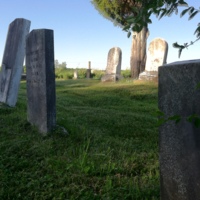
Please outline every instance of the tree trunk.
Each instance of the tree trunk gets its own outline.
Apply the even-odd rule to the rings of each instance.
[[[138,32],[133,32],[132,46],[131,51],[130,65],[131,69],[131,77],[135,79],[138,79],[140,73],[144,71],[145,70],[146,58],[146,44],[149,33],[148,29],[149,28],[145,27],[140,31],[142,32],[136,33]]]

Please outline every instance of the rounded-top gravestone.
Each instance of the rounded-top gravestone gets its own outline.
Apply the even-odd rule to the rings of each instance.
[[[139,75],[139,79],[142,80],[151,80],[158,81],[158,67],[161,66],[166,63],[168,51],[168,44],[164,39],[160,38],[155,38],[149,45],[148,51],[147,54],[147,59],[145,69],[145,71]]]
[[[167,56],[168,50],[168,44],[164,39],[160,38],[155,38],[150,44],[148,49],[147,56],[146,66],[145,70],[148,71],[158,71],[158,67],[161,66],[166,63]]]
[[[115,81],[121,79],[121,75],[120,77],[121,71],[121,66],[122,56],[122,52],[120,48],[118,47],[114,47],[110,49],[108,53],[107,64],[106,70],[106,74],[101,78],[102,82],[109,81]]]

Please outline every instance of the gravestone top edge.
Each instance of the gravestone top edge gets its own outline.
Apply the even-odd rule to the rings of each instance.
[[[122,52],[122,51],[120,47],[115,46],[115,47],[110,48],[109,52],[108,53],[114,50],[116,50],[120,52],[121,54]]]
[[[159,37],[155,37],[150,43],[156,40],[161,40],[167,42],[164,38]]]
[[[31,21],[27,19],[23,18],[16,18],[9,24],[11,24],[16,21],[20,20],[27,21],[31,23]]]
[[[32,32],[45,31],[53,31],[53,29],[50,29],[43,28],[39,29],[35,29],[31,30],[29,34],[33,33]]]
[[[200,65],[200,59],[195,59],[191,60],[188,60],[178,61],[166,64],[162,65],[161,67],[175,66],[180,65],[188,64],[199,63]]]

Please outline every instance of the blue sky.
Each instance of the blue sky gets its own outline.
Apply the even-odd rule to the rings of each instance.
[[[132,38],[127,38],[127,33],[121,30],[121,28],[114,26],[112,22],[102,17],[89,1],[91,0],[10,0],[2,1],[0,3],[1,13],[0,30],[1,34],[0,41],[0,59],[2,60],[3,53],[9,24],[16,18],[24,18],[31,21],[31,30],[36,29],[45,28],[54,30],[54,36],[55,58],[60,62],[67,62],[67,67],[82,67],[87,68],[89,60],[93,68],[105,69],[107,61],[107,55],[110,48],[117,46],[122,49],[122,69],[130,68],[130,55]],[[176,42],[181,43],[189,42],[196,39],[193,34],[196,27],[200,20],[200,14],[188,22],[187,16],[180,18],[179,15],[174,15],[170,17],[166,17],[160,20],[153,16],[152,19],[153,23],[149,25],[150,35],[148,38],[147,49],[149,44],[154,38],[159,37],[163,38],[168,42],[169,48],[167,62],[168,63],[180,60],[196,59],[200,58],[200,41],[195,44],[190,46],[188,50],[184,50],[180,59],[179,60],[177,49],[172,48],[172,43]],[[200,0],[188,0],[189,5],[194,5],[197,9],[200,5]]]

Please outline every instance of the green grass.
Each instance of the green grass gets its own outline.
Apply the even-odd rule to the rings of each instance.
[[[11,199],[28,199],[49,200],[82,199],[86,200],[101,199],[109,200],[142,199],[146,200],[159,199],[158,138],[158,131],[155,125],[157,121],[155,114],[157,107],[157,86],[155,83],[135,81],[133,82],[124,80],[117,83],[102,83],[97,80],[80,80],[56,81],[57,103],[57,123],[59,127],[53,131],[48,136],[43,137],[38,133],[36,128],[31,126],[26,120],[26,86],[24,81],[21,84],[18,101],[15,108],[11,108],[1,105],[0,112],[0,199],[4,200]],[[61,127],[63,127],[68,131],[68,135],[64,134]]]

